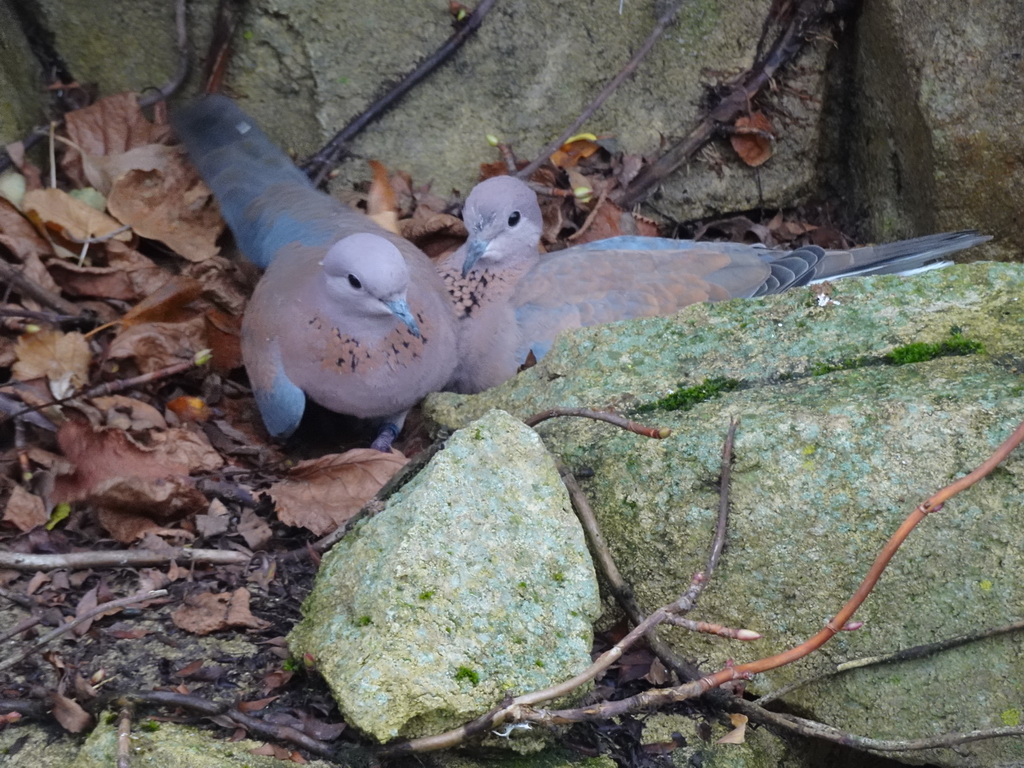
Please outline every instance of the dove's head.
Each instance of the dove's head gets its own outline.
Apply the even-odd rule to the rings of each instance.
[[[513,176],[498,176],[483,181],[472,190],[466,201],[463,216],[469,235],[462,272],[465,277],[478,263],[483,266],[525,258],[536,258],[542,229],[542,217],[535,193],[523,182]]]
[[[397,318],[416,336],[420,336],[419,328],[409,307],[406,294],[409,286],[409,272],[405,259],[395,245],[384,237],[368,233],[360,233],[343,238],[330,247],[321,263],[325,290],[338,314],[342,314],[356,330],[363,325],[380,327],[381,322]]]

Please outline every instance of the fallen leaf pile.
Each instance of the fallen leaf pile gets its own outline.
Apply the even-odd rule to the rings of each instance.
[[[195,544],[207,537],[229,536],[255,551],[272,545],[272,524],[299,527],[321,536],[356,512],[405,461],[401,454],[386,456],[367,450],[326,456],[291,469],[262,429],[241,368],[239,323],[257,272],[220,252],[224,224],[210,192],[175,141],[160,108],[152,121],[140,111],[134,93],[106,98],[66,116],[64,132],[56,137],[56,186],[43,184],[52,176],[18,154],[22,173],[5,175],[0,192],[0,256],[38,290],[16,290],[7,297],[0,340],[0,364],[11,373],[0,394],[4,419],[19,413],[24,443],[7,449],[8,466],[20,469],[3,477],[0,498],[6,502],[0,532],[10,547],[28,552],[48,548],[44,527],[54,531],[98,529],[122,545]],[[398,231],[398,199],[414,207],[419,195],[405,176],[390,182],[380,164],[368,200],[370,212]],[[456,247],[462,222],[422,206],[418,225],[423,236]],[[71,548],[88,549],[92,542],[84,535],[72,538]],[[266,492],[273,503],[258,506],[259,493]],[[432,198],[437,211],[448,204]]]

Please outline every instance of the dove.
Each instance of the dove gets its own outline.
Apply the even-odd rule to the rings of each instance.
[[[467,197],[463,215],[469,237],[465,244],[437,265],[453,300],[459,320],[459,363],[447,389],[472,394],[493,387],[512,377],[531,355],[538,360],[544,356],[561,330],[641,317],[668,315],[696,302],[758,297],[823,280],[853,275],[896,273],[947,265],[937,261],[946,255],[991,239],[972,231],[937,234],[883,245],[831,252],[812,245],[788,251],[749,245],[628,236],[613,237],[542,255],[538,249],[543,221],[535,193],[521,180],[500,175],[479,183]]]
[[[457,355],[456,319],[448,293],[428,257],[406,240],[377,226],[367,217],[315,189],[307,178],[240,108],[224,96],[208,96],[175,112],[172,122],[191,159],[213,193],[244,257],[265,270],[244,313],[241,334],[242,355],[262,420],[271,436],[287,439],[299,426],[308,398],[330,410],[372,421],[380,427],[371,447],[387,452],[403,425],[407,411],[429,392],[440,390],[453,375]]]

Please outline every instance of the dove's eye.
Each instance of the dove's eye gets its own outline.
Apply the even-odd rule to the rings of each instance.
[[[519,223],[521,216],[519,211],[513,211],[510,215],[508,219],[508,227],[514,227]]]
[[[362,285],[359,279],[353,274],[348,274],[348,281],[350,286],[357,290],[362,288]]]

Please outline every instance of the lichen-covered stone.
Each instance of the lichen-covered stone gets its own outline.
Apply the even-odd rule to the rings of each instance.
[[[215,734],[193,727],[164,721],[154,722],[143,719],[134,721],[130,742],[129,761],[132,768],[279,768],[283,762],[275,757],[254,754],[253,750],[264,746],[263,742],[250,739],[232,741]],[[87,738],[75,760],[64,764],[70,768],[107,768],[116,764],[118,759],[117,718],[112,716],[103,718]],[[326,768],[339,764],[313,759],[305,763],[313,768]]]
[[[665,629],[684,654],[715,670],[732,657],[738,664],[787,649],[819,631],[855,590],[884,542],[919,502],[984,461],[1024,418],[1024,266],[979,262],[918,276],[842,280],[833,285],[833,304],[819,306],[812,291],[802,290],[774,297],[689,307],[675,316],[586,329],[565,336],[537,366],[491,392],[475,397],[433,396],[427,413],[451,427],[481,410],[498,406],[521,416],[558,405],[616,407],[634,418],[674,430],[667,440],[650,440],[597,423],[563,419],[537,427],[549,448],[575,470],[587,470],[583,485],[618,564],[646,611],[674,600],[704,566],[719,504],[715,487],[728,419],[739,416],[726,551],[693,617],[761,631],[765,639],[745,644]],[[748,689],[761,694],[844,662],[972,633],[1019,620],[1024,598],[1024,557],[1019,541],[1024,502],[1024,449],[1018,449],[991,475],[947,504],[916,528],[855,618],[866,622],[861,630],[837,634],[821,651],[795,664],[758,675]],[[947,649],[921,660],[854,670],[794,690],[784,700],[803,714],[855,733],[878,738],[905,739],[1003,725],[1021,716],[1019,681],[1024,678],[1024,651],[1010,634]],[[916,754],[912,759],[945,766],[992,766],[1024,763],[1024,745],[1017,739],[998,739]],[[683,410],[639,412],[639,406],[659,401],[671,390],[724,376],[741,382]],[[892,351],[920,341],[957,355],[897,365]],[[957,335],[981,345],[941,344]]]
[[[465,721],[498,704],[507,695],[539,689],[578,673],[590,663],[591,621],[599,611],[596,581],[586,544],[553,461],[534,432],[506,414],[495,410],[459,432],[416,478],[391,499],[385,511],[360,525],[325,556],[315,588],[303,606],[304,618],[288,638],[296,655],[310,654],[328,682],[347,721],[379,740],[438,732]]]

